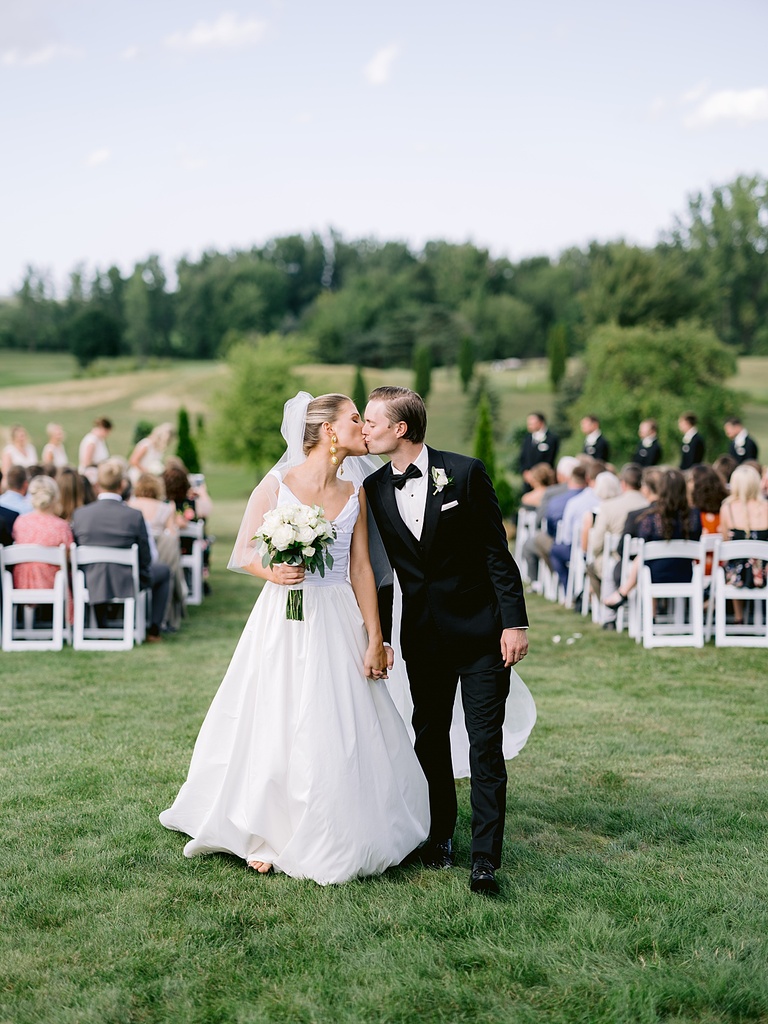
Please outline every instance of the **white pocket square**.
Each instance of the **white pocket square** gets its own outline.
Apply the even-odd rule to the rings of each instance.
[[[443,505],[442,506],[440,511],[443,512],[457,506],[460,503],[456,500],[450,502]]]

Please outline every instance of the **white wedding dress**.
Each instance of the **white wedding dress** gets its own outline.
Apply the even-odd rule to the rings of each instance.
[[[429,822],[427,786],[404,724],[383,681],[366,680],[363,667],[367,640],[362,617],[348,579],[349,551],[360,502],[355,491],[335,521],[334,565],[323,578],[308,572],[303,585],[304,621],[286,619],[287,588],[266,582],[250,616],[226,674],[208,712],[195,745],[188,776],[172,807],[159,815],[163,825],[193,837],[183,850],[186,856],[217,852],[273,863],[276,870],[324,885],[380,873],[401,861],[427,837]],[[300,503],[281,482],[277,505]]]

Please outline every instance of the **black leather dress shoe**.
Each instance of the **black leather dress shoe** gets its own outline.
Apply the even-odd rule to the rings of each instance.
[[[448,839],[430,845],[428,849],[424,854],[424,863],[431,868],[442,869],[451,868],[454,864],[454,857],[452,849],[452,840]]]
[[[478,856],[473,863],[469,884],[471,891],[491,895],[499,895],[500,888],[495,876],[495,869],[492,863],[484,856]]]

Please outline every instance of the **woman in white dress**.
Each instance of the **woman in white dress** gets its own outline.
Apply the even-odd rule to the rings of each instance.
[[[134,486],[142,473],[162,476],[165,467],[164,462],[165,453],[175,433],[174,425],[170,423],[163,423],[153,429],[149,435],[138,442],[135,446],[129,458],[129,478]]]
[[[3,478],[7,475],[9,468],[14,465],[28,468],[37,464],[37,452],[30,440],[26,430],[23,426],[16,424],[10,428],[10,443],[3,448],[0,462]]]
[[[65,433],[62,426],[56,423],[49,423],[46,428],[48,439],[42,450],[41,456],[43,465],[47,467],[52,466],[58,470],[69,465],[68,457],[64,447]]]
[[[159,816],[164,825],[193,837],[183,850],[186,856],[222,851],[236,855],[261,874],[275,870],[324,885],[380,873],[399,863],[427,837],[429,818],[427,786],[403,723],[386,689],[386,656],[381,637],[374,578],[369,557],[366,501],[360,482],[364,473],[355,457],[366,454],[360,416],[350,399],[336,394],[317,398],[301,393],[287,403],[283,429],[289,452],[251,495],[229,567],[267,580],[198,736],[187,780],[172,807]],[[270,508],[298,504],[320,505],[336,528],[332,568],[322,577],[289,565],[262,566],[262,551],[253,538]],[[303,589],[304,620],[286,618],[288,587]]]

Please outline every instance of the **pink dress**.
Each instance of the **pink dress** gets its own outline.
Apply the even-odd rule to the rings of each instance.
[[[34,544],[55,547],[63,543],[68,546],[75,541],[70,527],[64,520],[53,514],[35,511],[19,515],[13,525],[12,533],[15,544]],[[57,567],[42,563],[27,563],[13,567],[14,586],[19,589],[52,589]]]

